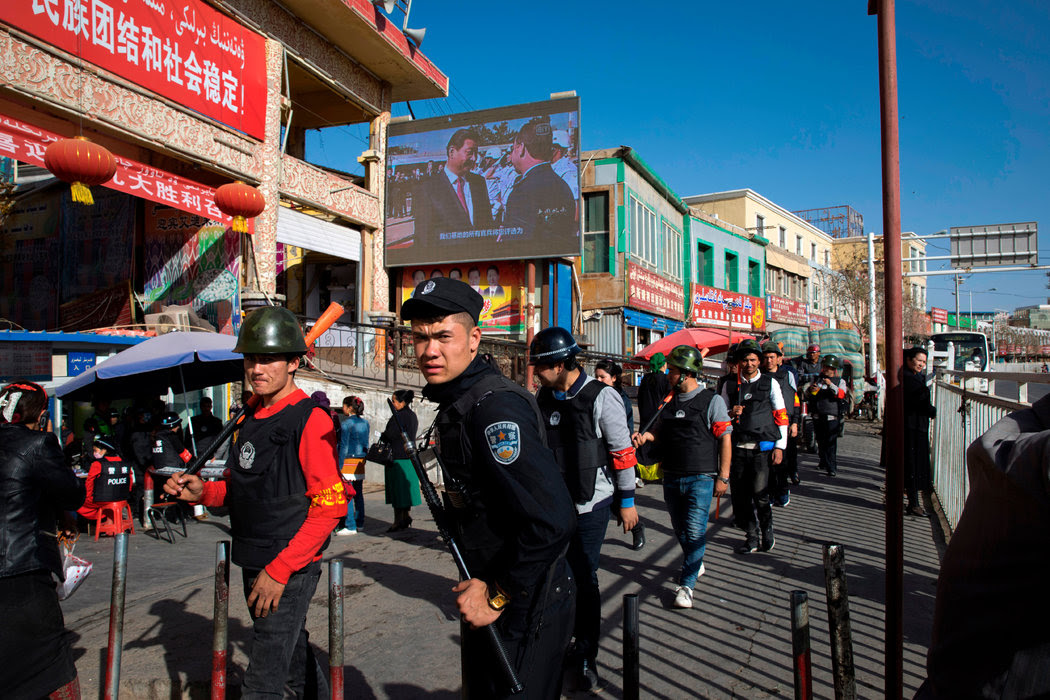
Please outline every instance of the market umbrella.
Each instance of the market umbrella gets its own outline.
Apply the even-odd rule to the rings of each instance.
[[[56,396],[64,400],[89,400],[95,397],[130,398],[165,394],[169,388],[180,393],[242,380],[244,375],[242,355],[233,352],[237,337],[230,335],[205,332],[173,332],[147,340],[104,360],[88,371],[68,381],[56,389]]]
[[[707,348],[710,354],[716,354],[727,351],[730,344],[729,333],[725,330],[702,328],[684,328],[669,335],[647,346],[639,353],[632,358],[637,361],[648,361],[654,354],[659,352],[668,355],[672,349],[682,344],[701,349]],[[731,343],[736,343],[746,339],[754,339],[753,335],[740,333],[733,331]]]

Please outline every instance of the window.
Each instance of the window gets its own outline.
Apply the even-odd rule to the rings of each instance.
[[[820,299],[820,288],[818,284],[814,283],[815,284],[811,285],[812,297],[811,303],[813,311],[817,311],[821,308]]]
[[[825,248],[823,252],[824,266],[826,267],[830,267],[830,250]]]
[[[749,259],[748,264],[748,294],[755,297],[762,296],[761,264],[757,260]]]
[[[789,283],[788,274],[784,270],[778,271],[778,275],[780,291],[781,296],[788,296]]]
[[[666,276],[676,281],[681,281],[682,277],[682,234],[668,224],[664,223],[662,229],[664,247],[663,262],[663,271]]]
[[[725,251],[725,272],[724,289],[730,291],[739,292],[739,284],[738,255],[730,251]]]
[[[817,262],[817,247],[816,243],[810,243],[810,258],[811,262]]]
[[[787,231],[785,227],[781,226],[779,228],[779,246],[786,250],[787,248]]]
[[[776,294],[776,273],[777,271],[772,268],[768,267],[766,269],[766,292],[770,294]]]
[[[803,254],[803,240],[801,235],[796,235],[796,242],[795,251],[797,255],[802,256]]]
[[[707,286],[714,286],[714,271],[713,248],[711,245],[698,241],[697,246],[697,274],[696,279],[697,283]]]
[[[765,217],[760,214],[756,214],[755,234],[759,236],[764,236],[765,224]]]
[[[584,273],[610,273],[609,209],[609,194],[606,192],[584,193],[584,243],[582,268]]]
[[[644,262],[655,269],[659,263],[658,259],[659,251],[657,244],[658,228],[656,214],[631,194],[630,199],[631,225],[631,251],[632,257],[639,261]]]

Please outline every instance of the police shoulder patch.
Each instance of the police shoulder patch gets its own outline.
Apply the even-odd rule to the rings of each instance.
[[[506,421],[502,421],[486,426],[484,433],[488,446],[495,460],[501,464],[511,464],[516,460],[521,450],[520,430],[517,423]]]

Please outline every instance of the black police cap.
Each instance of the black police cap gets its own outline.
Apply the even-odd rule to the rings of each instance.
[[[401,313],[402,319],[408,321],[415,319],[440,317],[458,313],[468,313],[477,325],[484,302],[483,297],[467,283],[446,277],[427,280],[416,286],[411,297],[402,304]]]

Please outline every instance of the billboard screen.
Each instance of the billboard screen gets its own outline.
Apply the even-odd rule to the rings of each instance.
[[[581,244],[578,210],[579,190],[579,99],[575,97],[392,124],[388,130],[385,216],[386,264],[391,267],[461,262],[580,256]]]

